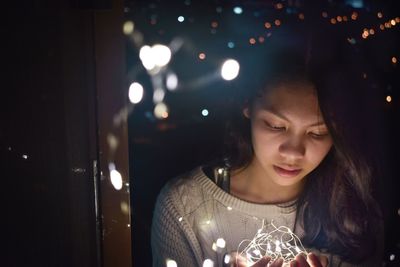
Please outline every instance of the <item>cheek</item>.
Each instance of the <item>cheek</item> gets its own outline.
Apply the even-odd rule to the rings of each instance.
[[[328,153],[331,147],[332,147],[332,143],[330,140],[319,144],[314,145],[310,150],[310,154],[311,160],[313,164],[318,165],[325,157]]]

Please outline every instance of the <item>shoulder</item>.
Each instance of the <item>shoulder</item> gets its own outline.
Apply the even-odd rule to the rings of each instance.
[[[201,166],[200,166],[190,171],[180,175],[170,180],[161,190],[157,199],[157,205],[168,206],[178,210],[179,213],[182,214],[189,213],[194,207],[194,206],[203,201],[207,198],[207,190],[205,190],[204,185],[207,181],[208,177],[204,173]]]

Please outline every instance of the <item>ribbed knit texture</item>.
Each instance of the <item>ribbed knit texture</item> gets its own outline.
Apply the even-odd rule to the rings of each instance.
[[[263,222],[272,223],[276,226],[286,226],[296,233],[301,239],[303,232],[299,226],[294,227],[296,212],[295,207],[289,203],[284,203],[280,205],[258,204],[247,202],[231,195],[222,190],[210,179],[204,173],[200,166],[189,173],[171,180],[162,190],[158,197],[154,213],[151,238],[153,258],[153,266],[165,266],[168,259],[176,261],[178,267],[202,266],[205,259],[213,260],[214,266],[222,266],[224,254],[239,251],[244,246],[238,247],[243,240],[251,240],[262,226]],[[345,267],[356,266],[341,262],[339,257],[311,250],[317,254],[327,255],[330,262],[329,266],[341,266]],[[226,243],[224,248],[216,248],[214,244],[221,237]],[[380,266],[371,262],[361,266]]]

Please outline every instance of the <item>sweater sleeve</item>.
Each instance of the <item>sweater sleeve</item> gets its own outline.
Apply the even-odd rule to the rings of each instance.
[[[177,264],[178,267],[185,266],[198,266],[195,255],[192,249],[183,229],[180,224],[178,212],[167,190],[163,189],[158,197],[153,217],[151,233],[151,242],[153,261],[153,267],[166,266],[167,260],[174,260]]]

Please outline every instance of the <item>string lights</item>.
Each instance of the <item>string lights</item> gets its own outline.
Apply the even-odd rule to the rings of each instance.
[[[276,227],[272,221],[268,225],[263,219],[262,224],[262,228],[260,228],[255,236],[252,240],[244,240],[240,243],[237,253],[247,260],[248,267],[252,265],[263,257],[267,256],[271,257],[271,262],[281,258],[287,263],[295,259],[297,255],[302,253],[307,254],[306,250],[303,246],[298,236],[293,233],[290,228],[283,226]]]

